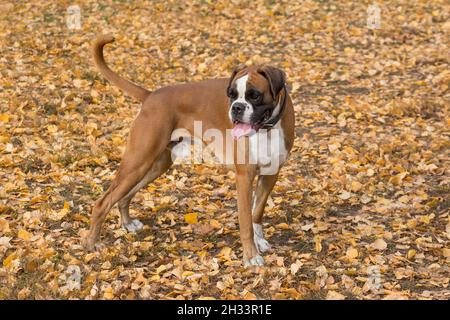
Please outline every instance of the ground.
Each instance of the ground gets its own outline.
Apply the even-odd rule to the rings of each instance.
[[[450,254],[449,93],[450,72],[449,65],[450,6],[447,1],[379,1],[381,29],[369,30],[366,24],[368,1],[183,1],[81,1],[81,30],[73,30],[66,23],[67,1],[0,1],[0,299],[203,299],[449,299]],[[111,32],[118,40],[106,48],[105,58],[115,71],[151,90],[174,83],[229,76],[233,67],[240,63],[269,63],[285,70],[296,113],[296,136],[294,148],[270,199],[264,219],[265,234],[274,249],[265,255],[265,268],[243,269],[239,236],[233,171],[212,165],[176,166],[139,194],[131,205],[131,214],[145,223],[145,228],[133,235],[120,228],[118,210],[114,208],[105,222],[98,252],[83,251],[79,238],[87,231],[90,206],[108,186],[120,161],[131,122],[141,106],[106,81],[94,67],[89,47],[97,34]]]

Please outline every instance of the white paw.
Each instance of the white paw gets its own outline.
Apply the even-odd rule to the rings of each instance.
[[[268,241],[263,238],[255,237],[254,236],[254,241],[257,248],[258,252],[263,253],[268,251],[271,249],[271,245],[268,242]]]
[[[133,219],[127,224],[123,224],[123,226],[127,231],[131,232],[135,232],[143,228],[144,225],[137,219]]]
[[[264,261],[263,257],[258,254],[254,257],[248,260],[245,260],[244,258],[244,267],[257,266],[262,266],[264,265]]]
[[[254,239],[255,245],[259,253],[263,253],[268,251],[271,249],[271,245],[265,240],[263,235],[262,226],[259,224],[255,224],[254,222],[253,227],[254,235]]]

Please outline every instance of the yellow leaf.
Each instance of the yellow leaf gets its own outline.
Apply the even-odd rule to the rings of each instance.
[[[298,82],[293,82],[292,84],[292,88],[291,92],[295,93],[296,92],[298,91],[299,88],[300,90],[301,84]]]
[[[23,289],[19,291],[17,296],[19,300],[23,300],[28,297],[31,291],[29,288],[23,288]]]
[[[26,240],[24,241],[29,241],[32,236],[32,234],[27,231],[23,229],[20,229],[18,233],[18,237],[21,239]]]
[[[362,189],[363,185],[359,182],[355,180],[353,182],[352,180],[351,186],[351,190],[352,192],[356,192]]]
[[[60,210],[60,215],[62,216],[66,215],[69,211],[70,207],[70,204],[68,202],[64,202],[63,209]]]
[[[450,249],[448,248],[443,248],[443,253],[444,257],[450,257]]]
[[[314,235],[315,250],[316,252],[320,252],[322,251],[322,247],[321,240],[320,236],[316,235],[315,237]]]
[[[150,280],[154,282],[159,281],[160,280],[160,276],[158,275],[154,275],[150,277]]]
[[[187,214],[184,217],[186,222],[189,224],[194,224],[198,222],[197,217],[197,213],[193,213],[195,212]]]
[[[8,122],[10,117],[8,114],[0,114],[0,121],[3,122]]]
[[[372,243],[372,248],[379,250],[385,250],[387,247],[387,243],[381,238],[377,239]]]
[[[402,172],[394,176],[392,176],[389,180],[389,182],[396,186],[401,184],[404,178],[406,177],[407,173],[408,172]]]
[[[353,248],[354,247],[349,247],[346,252],[346,257],[350,259],[354,259],[358,257],[358,253],[357,249]]]
[[[85,255],[84,260],[87,264],[90,261],[94,258],[95,258],[96,254],[97,253],[89,253]]]
[[[290,229],[289,225],[286,223],[281,223],[275,226],[278,228],[281,229]]]
[[[190,271],[184,271],[181,276],[183,279],[184,279],[195,274],[194,272]]]
[[[244,296],[243,299],[246,300],[257,300],[257,299],[256,295],[251,292],[247,292]]]
[[[282,293],[278,292],[280,293],[276,293],[273,297],[273,299],[278,300],[287,300],[287,298],[288,298],[286,294]]]
[[[200,63],[198,66],[198,70],[201,74],[202,73],[207,70],[207,65],[204,63]]]
[[[73,81],[73,85],[77,88],[81,88],[85,82],[84,80],[80,79],[74,79]]]
[[[104,298],[110,300],[114,298],[113,289],[111,287],[107,287],[109,288],[106,288],[103,296]]]
[[[0,232],[4,232],[5,233],[10,231],[9,225],[8,221],[4,219],[0,219]]]
[[[418,223],[416,219],[412,219],[408,220],[406,224],[408,227],[408,228],[412,229],[416,228],[417,224]]]
[[[345,298],[345,296],[335,291],[331,290],[327,292],[326,300],[344,300]]]
[[[299,299],[301,296],[299,292],[294,288],[285,288],[287,289],[282,289],[283,292],[288,294],[294,299]]]
[[[347,191],[343,191],[340,195],[338,195],[339,198],[343,200],[347,200],[351,198],[352,197],[352,193]]]
[[[210,225],[215,228],[219,229],[223,227],[222,226],[217,220],[213,219],[210,220]]]
[[[284,258],[282,257],[278,257],[277,256],[276,261],[277,266],[282,267],[284,267]]]
[[[421,221],[426,224],[429,224],[430,223],[430,219],[431,220],[429,215],[423,215],[425,216],[421,216]]]
[[[229,247],[223,247],[219,253],[217,255],[220,257],[228,258],[230,255],[232,251],[233,250]]]
[[[8,256],[8,257],[3,260],[3,265],[4,267],[8,267],[11,263],[11,262],[17,258],[17,256],[16,252],[14,252],[9,255]]]
[[[57,132],[58,131],[58,127],[55,125],[48,125],[47,128],[48,132],[53,134]]]
[[[351,55],[353,54],[355,50],[353,48],[349,47],[345,47],[344,49],[344,53],[347,55]]]
[[[113,144],[117,146],[119,146],[123,144],[123,140],[122,137],[118,136],[113,136],[112,139]]]
[[[61,220],[70,210],[70,206],[68,202],[65,202],[63,208],[59,211],[58,212],[52,211],[49,216],[52,220],[57,221]]]
[[[89,222],[89,218],[80,214],[74,214],[72,217],[73,220],[76,221],[81,221],[87,223]]]
[[[161,265],[156,269],[156,273],[158,274],[163,271],[166,270],[166,266],[165,265]]]
[[[296,260],[296,262],[292,264],[291,265],[290,270],[292,275],[295,275],[301,267],[303,264],[300,260]]]
[[[412,249],[410,249],[409,251],[408,249],[407,257],[410,261],[411,260],[415,257],[416,253],[416,250]]]
[[[97,92],[95,89],[91,89],[90,93],[93,98],[98,98],[99,96],[98,90]]]

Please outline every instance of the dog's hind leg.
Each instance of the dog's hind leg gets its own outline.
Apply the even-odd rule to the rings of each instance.
[[[118,201],[118,206],[121,216],[121,222],[123,227],[130,232],[134,232],[142,228],[143,224],[137,219],[132,219],[129,215],[129,206],[132,199],[138,191],[146,186],[168,170],[172,164],[171,151],[167,147],[160,155],[155,161],[150,170],[146,174],[142,180],[138,182],[128,194]]]
[[[100,199],[96,201],[91,211],[91,222],[89,232],[83,242],[84,245],[87,249],[92,250],[100,234],[101,227],[108,213],[115,203],[129,194],[132,189],[140,182],[151,168],[158,157],[167,148],[167,141],[170,141],[170,135],[172,128],[165,123],[157,121],[157,119],[164,119],[166,115],[163,108],[142,108],[140,113],[134,122],[131,130],[126,150],[116,175],[109,188]]]

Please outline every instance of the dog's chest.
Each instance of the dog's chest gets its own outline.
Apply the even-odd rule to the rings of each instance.
[[[257,164],[260,169],[260,173],[266,175],[275,174],[279,169],[282,164],[286,161],[288,154],[285,143],[284,131],[279,121],[270,131],[261,130],[249,138],[249,147],[251,163]]]

